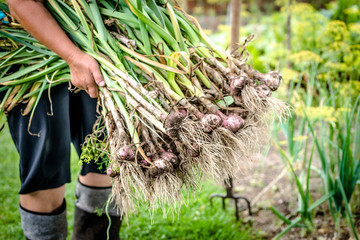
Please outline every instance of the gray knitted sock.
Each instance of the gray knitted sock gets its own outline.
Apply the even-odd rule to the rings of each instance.
[[[85,211],[90,213],[94,213],[99,210],[103,213],[105,213],[106,207],[105,209],[106,203],[112,191],[112,187],[93,187],[87,186],[83,184],[78,181],[76,188],[76,198],[75,205],[79,208]],[[108,207],[108,212],[110,216],[120,217],[120,212],[113,200]]]
[[[53,213],[38,213],[31,211],[27,210],[20,206],[19,209],[21,218],[21,222],[24,234],[27,239],[34,240],[65,240],[67,236],[67,229],[66,208],[66,204],[65,199],[63,204],[59,210]]]

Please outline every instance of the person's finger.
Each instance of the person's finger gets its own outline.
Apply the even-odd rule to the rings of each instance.
[[[94,79],[98,86],[103,87],[105,86],[105,82],[103,77],[99,69],[99,67],[97,67],[97,68],[93,70],[92,74],[93,74]]]
[[[87,92],[91,98],[97,98],[98,96],[98,88],[96,84],[92,84],[88,86],[87,91]]]

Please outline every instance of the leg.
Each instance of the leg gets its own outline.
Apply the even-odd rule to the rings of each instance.
[[[52,189],[36,191],[28,194],[20,194],[20,205],[24,208],[31,211],[43,213],[50,213],[57,210],[63,204],[65,191],[65,185],[61,186],[62,187]]]
[[[46,190],[42,190],[27,194],[20,195],[20,211],[22,228],[27,239],[66,239],[67,235],[66,203],[64,197],[65,189],[65,185],[58,188]]]
[[[112,182],[110,177],[104,174],[95,173],[93,172],[89,172],[84,176],[80,175],[79,177],[79,181],[85,185],[89,186],[98,187],[110,187],[112,186]]]
[[[119,233],[121,225],[121,216],[120,212],[116,207],[114,203],[111,203],[107,206],[110,195],[112,190],[110,177],[104,174],[88,173],[87,175],[79,177],[79,181],[76,188],[76,195],[77,199],[75,203],[75,213],[74,228],[72,238],[72,240],[93,240],[104,239],[119,240]],[[87,185],[83,183],[85,182],[94,185]]]
[[[73,240],[87,240],[108,239],[115,240],[119,239],[119,234],[121,223],[121,216],[120,212],[112,202],[106,209],[106,205],[111,193],[112,187],[111,178],[106,175],[104,171],[100,170],[98,165],[93,160],[88,164],[83,164],[76,189],[76,195],[74,229],[72,237]],[[96,101],[92,99],[83,91],[73,95],[72,98],[71,124],[72,136],[72,141],[79,155],[81,154],[81,146],[87,134],[91,134],[93,125],[96,120]],[[102,213],[101,215],[96,213]],[[109,219],[107,215],[109,213]]]
[[[8,116],[8,120],[10,131],[20,156],[20,176],[21,180],[20,199],[20,208],[21,222],[25,236],[29,239],[66,239],[67,233],[66,208],[66,203],[64,199],[65,183],[70,181],[70,170],[69,166],[70,146],[70,131],[66,131],[66,119],[62,118],[66,103],[67,86],[56,86],[52,91],[52,97],[55,103],[59,103],[61,107],[54,107],[54,116],[49,116],[50,108],[47,95],[43,95],[35,111],[33,121],[28,132],[29,116],[22,116],[21,113],[24,106],[20,105],[13,109]],[[29,133],[35,133],[38,135],[32,135]]]

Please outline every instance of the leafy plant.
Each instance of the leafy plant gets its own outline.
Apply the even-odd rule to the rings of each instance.
[[[333,198],[329,199],[329,204],[331,212],[338,229],[340,222],[339,214],[346,215],[355,237],[359,239],[351,216],[350,203],[351,198],[360,175],[360,167],[359,148],[360,144],[359,117],[359,107],[360,95],[359,95],[350,111],[345,111],[345,119],[344,126],[339,123],[336,124],[337,128],[336,131],[339,142],[338,146],[336,146],[337,154],[329,154],[326,150],[323,143],[327,140],[322,137],[319,138],[316,134],[314,128],[314,123],[312,123],[305,112],[305,117],[314,139],[317,150],[320,157],[322,169],[322,175],[325,185],[326,193],[334,192]],[[337,168],[332,171],[329,164],[335,156],[335,162],[338,162]]]
[[[304,189],[302,181],[303,177],[299,177],[294,168],[292,162],[283,149],[278,145],[276,145],[282,156],[285,158],[293,176],[296,184],[299,195],[298,196],[299,207],[297,211],[299,216],[292,220],[289,219],[282,215],[275,207],[271,206],[270,209],[274,214],[282,220],[288,225],[285,229],[276,236],[275,235],[275,239],[278,239],[283,236],[294,227],[304,227],[311,232],[315,231],[314,230],[314,224],[312,215],[312,211],[317,207],[326,201],[334,195],[334,192],[329,192],[323,196],[313,203],[309,188],[310,184],[310,175],[312,160],[313,160],[314,146],[312,149],[310,157],[307,168],[305,180],[306,185]],[[300,176],[303,176],[302,172]]]

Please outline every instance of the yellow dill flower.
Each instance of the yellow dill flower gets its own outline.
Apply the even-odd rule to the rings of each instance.
[[[291,10],[294,15],[298,15],[300,16],[306,14],[311,14],[315,12],[315,8],[310,4],[308,3],[296,3],[291,6]]]
[[[300,116],[304,116],[303,111],[303,107],[304,109],[303,103],[299,101],[295,101],[295,99],[291,99],[291,102],[294,108],[294,111],[296,115]]]
[[[336,122],[337,120],[338,119],[334,116],[335,110],[333,107],[327,106],[321,106],[317,107],[306,107],[305,110],[306,114],[310,120],[323,120],[327,122]],[[295,110],[296,114],[301,117],[305,117],[305,116],[302,109],[304,108],[302,106],[301,109]]]
[[[210,29],[203,29],[203,31],[206,35],[210,35],[212,32],[212,30]]]
[[[333,52],[339,52],[345,54],[351,53],[350,52],[350,46],[346,43],[342,41],[339,41],[335,42],[329,45],[329,50]]]
[[[313,52],[306,50],[296,53],[292,54],[289,59],[295,64],[305,64],[315,63],[319,63],[323,62],[323,59],[317,54]]]
[[[301,20],[295,23],[294,22],[293,33],[294,37],[298,39],[301,39],[302,42],[313,42],[315,39],[316,35],[314,34],[309,34],[309,32],[313,33],[314,32],[315,33],[319,27],[320,26],[318,26],[314,24],[310,21],[304,20],[306,21]],[[294,43],[297,44],[301,44],[299,43]]]
[[[281,146],[285,146],[289,143],[285,140],[281,140],[283,141],[280,141],[277,143]]]
[[[353,24],[349,24],[349,31],[351,34],[355,34],[360,35],[360,23],[351,23]]]
[[[352,61],[351,66],[352,64],[353,69],[359,72],[360,70],[360,34],[358,38],[359,44],[355,44],[350,46],[351,53],[352,57]]]
[[[326,26],[325,30],[322,35],[324,36],[321,36],[330,42],[339,41],[343,41],[347,39],[349,35],[349,33],[346,25],[347,24],[342,21],[336,20],[334,20],[327,23]]]
[[[332,83],[333,85],[334,90],[335,89],[339,89],[341,87],[342,83],[340,82],[334,82]]]
[[[301,142],[307,140],[308,138],[308,136],[304,135],[300,136],[298,136],[293,138],[293,141],[297,142]]]
[[[347,114],[352,111],[351,110],[350,108],[338,108],[334,114],[334,116],[337,120],[338,119],[339,122],[343,122],[346,118],[346,114]]]
[[[285,59],[288,55],[288,51],[281,43],[273,42],[274,43],[269,43],[269,48],[274,49],[271,51],[266,55],[260,57],[260,58],[263,62],[267,62],[274,65],[277,65],[280,59]]]
[[[326,64],[325,62],[325,67],[329,69],[330,70],[340,72],[347,72],[351,70],[351,66],[348,65],[344,63],[336,62],[327,62]]]
[[[350,84],[352,85],[352,89],[356,90],[356,91],[360,92],[360,81],[358,80],[350,80]]]
[[[325,72],[327,73],[323,73],[317,74],[316,78],[320,81],[325,82],[329,79],[331,79],[331,75],[330,72]]]
[[[360,54],[360,44],[354,44],[350,46],[350,51],[356,54]],[[359,36],[360,38],[360,35]]]
[[[344,10],[344,13],[348,15],[360,16],[360,10],[357,5],[353,5],[353,6]]]
[[[223,32],[229,32],[230,30],[230,26],[229,25],[219,24],[218,27],[218,31]]]
[[[351,81],[341,84],[339,88],[340,88],[340,92],[339,92],[341,96],[346,96],[350,97],[351,95],[354,99],[355,98],[360,94],[360,82],[355,80],[349,80]]]
[[[342,108],[338,108],[336,111],[340,113],[342,112],[343,113],[347,113],[351,112],[351,109],[350,108],[346,108],[340,107]]]
[[[285,68],[281,70],[282,77],[284,82],[282,85],[287,85],[287,83],[288,83],[294,79],[295,79],[299,76],[299,72],[296,71],[290,68]]]
[[[297,137],[293,137],[292,140],[295,142],[302,142],[308,139],[308,136],[295,136]],[[281,141],[280,141],[277,143],[281,146],[285,146],[289,143],[285,140]]]
[[[334,123],[332,122],[337,122],[338,120],[339,119],[334,116],[329,116],[331,117],[326,117],[323,119],[325,122]]]

